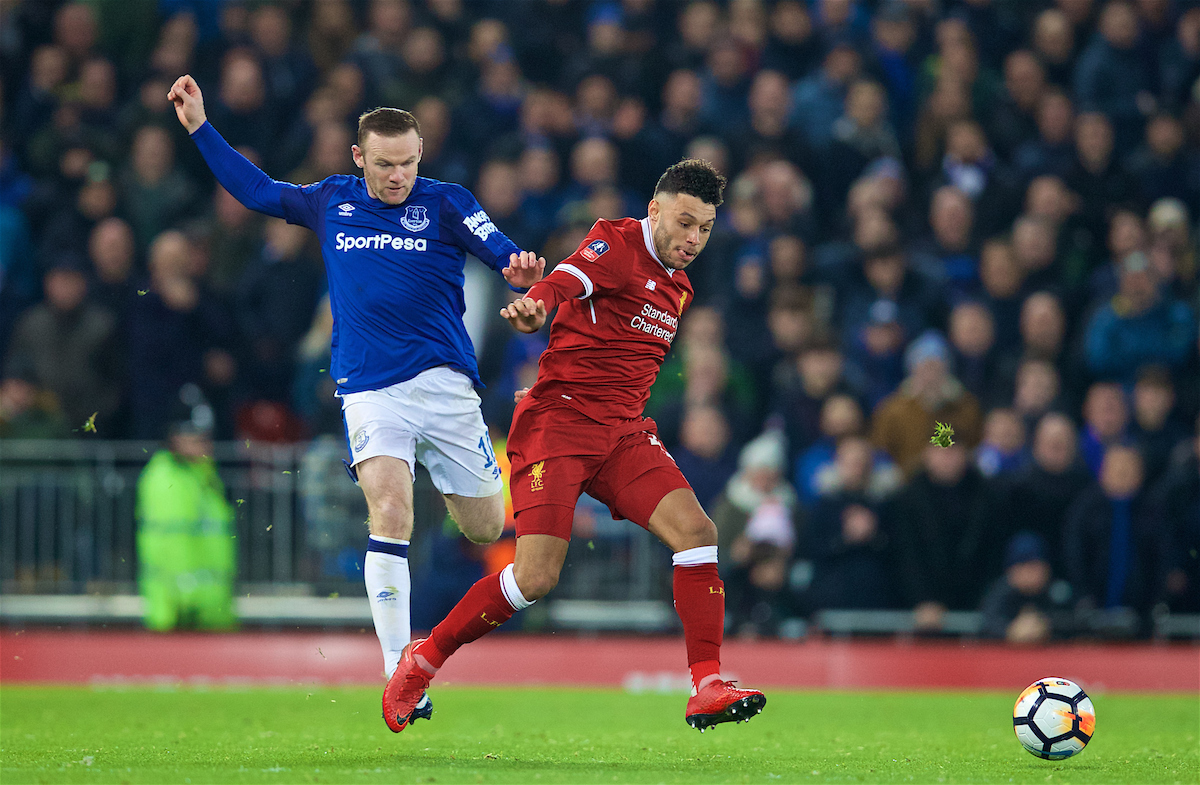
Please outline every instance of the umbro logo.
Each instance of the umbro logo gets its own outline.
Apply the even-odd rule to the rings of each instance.
[[[338,206],[340,216],[348,217],[352,215],[353,210],[355,209],[354,206],[348,203],[343,203]]]
[[[656,281],[652,279],[648,279],[644,287],[648,290],[654,291],[656,288]]]

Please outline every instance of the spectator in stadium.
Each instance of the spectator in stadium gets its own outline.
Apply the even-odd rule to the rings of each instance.
[[[700,404],[686,408],[682,419],[679,444],[671,448],[671,453],[678,467],[695,491],[702,508],[709,509],[737,469],[737,446],[731,441],[731,432],[726,416],[719,407],[708,404]]]
[[[1146,248],[1146,232],[1142,217],[1138,212],[1128,209],[1115,209],[1108,221],[1107,245],[1108,259],[1093,270],[1087,280],[1087,289],[1088,299],[1093,303],[1105,302],[1118,293],[1121,267],[1126,257],[1135,252],[1144,252]]]
[[[213,460],[213,414],[196,385],[185,385],[169,404],[171,415],[164,448],[154,454],[137,481],[137,542],[139,589],[144,601],[144,624],[149,629],[163,633],[177,628],[228,629],[236,624],[232,596],[237,570],[233,523],[234,515]]]
[[[1130,149],[1140,137],[1147,107],[1153,105],[1153,63],[1148,61],[1138,46],[1139,28],[1137,13],[1129,0],[1108,0],[1101,11],[1097,28],[1098,33],[1080,54],[1075,71],[1075,91],[1083,112],[1101,112],[1112,121],[1120,149]]]
[[[842,114],[849,85],[860,75],[862,68],[862,57],[850,41],[835,39],[826,53],[820,69],[799,81],[793,91],[793,120],[802,130],[809,141],[817,151],[824,151],[832,142],[835,123]]]
[[[233,342],[231,315],[192,277],[189,242],[180,231],[168,231],[160,235],[151,243],[148,255],[149,281],[144,294],[136,297],[128,315],[127,362],[127,387],[130,397],[131,432],[135,438],[152,439],[165,431],[170,414],[169,404],[178,388],[188,382],[212,389],[227,387],[236,375],[236,364],[228,348]],[[214,427],[228,426],[218,418]]]
[[[1146,515],[1143,495],[1144,483],[1143,462],[1137,449],[1114,444],[1105,451],[1099,476],[1099,482],[1081,495],[1068,511],[1063,539],[1066,576],[1072,585],[1078,607],[1084,611],[1129,608],[1139,612],[1147,612],[1153,591],[1155,544],[1153,540],[1156,528]]]
[[[268,219],[265,229],[265,240],[260,256],[247,271],[237,289],[237,313],[240,342],[245,348],[243,381],[248,384],[251,398],[286,402],[290,396],[297,345],[309,328],[314,310],[324,287],[320,260],[311,246],[311,237],[303,227],[290,224],[281,219]]]
[[[789,367],[781,368],[775,376],[772,391],[771,411],[777,414],[783,422],[789,456],[792,461],[802,452],[808,449],[820,435],[821,412],[826,400],[834,395],[852,393],[851,388],[844,376],[844,356],[835,343],[824,337],[819,337],[801,350]]]
[[[822,47],[815,32],[811,14],[805,3],[798,0],[781,0],[770,11],[767,42],[762,56],[763,68],[780,71],[793,83],[819,68],[822,51]]]
[[[791,123],[791,97],[787,78],[778,71],[761,70],[752,79],[748,97],[749,114],[746,124],[731,131],[727,138],[731,150],[735,152],[734,168],[740,171],[762,159],[784,158],[807,172],[813,172],[816,164],[808,148],[808,142]]]
[[[729,554],[720,567],[730,595],[729,622],[733,630],[753,634],[771,634],[781,617],[790,564],[797,537],[795,520],[796,498],[794,490],[784,476],[786,456],[783,434],[769,430],[748,443],[738,457],[738,471],[730,480],[712,510],[712,519],[718,531],[718,552]]]
[[[1052,362],[1034,357],[1030,357],[1023,360],[1017,368],[1016,375],[1013,385],[1012,406],[1027,428],[1032,428],[1048,413],[1056,407],[1062,407],[1061,394],[1062,387],[1060,373]]]
[[[908,256],[899,244],[888,244],[868,248],[861,264],[850,269],[846,279],[838,288],[837,317],[844,346],[851,347],[866,338],[864,330],[873,320],[876,324],[894,321],[900,328],[902,345],[921,333],[926,326],[941,320],[941,299],[939,289],[927,276],[910,264]],[[876,358],[889,354],[899,348],[886,341],[877,341],[884,335],[876,335],[873,353]],[[882,315],[875,304],[881,300],[894,303],[896,313],[884,322],[880,321]],[[893,377],[880,377],[878,393],[890,391],[900,379]]]
[[[1136,203],[1139,197],[1137,183],[1125,170],[1114,154],[1114,132],[1112,123],[1107,116],[1098,112],[1083,112],[1076,118],[1074,134],[1076,157],[1071,169],[1065,176],[1066,184],[1081,197],[1081,217],[1095,237],[1102,237],[1108,212],[1113,207]]]
[[[864,431],[864,417],[861,406],[854,397],[841,393],[827,396],[820,410],[820,435],[811,445],[794,459],[792,481],[803,506],[810,507],[824,486],[826,475],[833,471],[836,448],[840,440],[847,437],[861,435]]]
[[[1198,252],[1189,223],[1189,210],[1185,204],[1176,199],[1165,198],[1159,200],[1152,205],[1147,217],[1150,240],[1148,254],[1152,268],[1161,280],[1163,287],[1172,291],[1177,296],[1186,298],[1187,293],[1194,290],[1197,274]]]
[[[1145,366],[1139,373],[1131,398],[1132,407],[1131,438],[1138,447],[1143,459],[1147,487],[1154,485],[1167,469],[1174,450],[1187,437],[1187,429],[1174,417],[1176,397],[1175,387],[1170,374],[1161,366]]]
[[[975,465],[984,476],[990,479],[998,478],[1006,479],[1022,468],[1028,460],[1028,454],[1026,450],[1026,435],[1024,423],[1014,410],[1006,408],[995,408],[988,412],[984,420],[983,438],[974,455]]]
[[[1095,476],[1099,476],[1105,452],[1108,448],[1123,443],[1128,436],[1129,418],[1128,402],[1122,386],[1114,382],[1096,382],[1089,387],[1083,403],[1083,415],[1084,425],[1081,436],[1080,451],[1085,463]]]
[[[87,299],[87,261],[70,251],[54,257],[43,279],[45,301],[25,311],[15,326],[5,360],[6,375],[32,379],[37,385],[53,393],[58,398],[68,422],[80,430],[94,413],[102,428],[120,406],[119,351],[116,320],[110,312]]]
[[[121,327],[136,291],[134,280],[135,244],[133,232],[129,224],[121,218],[113,217],[99,222],[93,229],[89,239],[88,250],[91,266],[90,294],[92,300],[112,313]]]
[[[1007,543],[1004,559],[1004,575],[993,583],[983,598],[980,608],[982,619],[980,634],[984,638],[1024,645],[1040,644],[1068,633],[1071,627],[1070,607],[1053,581],[1054,575],[1047,554],[1047,544],[1040,535],[1030,532],[1019,532]]]
[[[869,164],[880,158],[898,159],[901,153],[899,143],[888,119],[887,93],[880,83],[868,79],[859,79],[851,84],[847,91],[842,115],[834,122],[828,148],[821,156],[824,163],[823,184],[823,196],[839,206],[843,203],[851,185],[863,172]]]
[[[1159,547],[1159,558],[1156,602],[1164,602],[1171,613],[1200,613],[1200,419],[1196,432],[1175,458],[1164,477],[1150,493],[1148,519],[1160,522],[1156,536]]]
[[[918,631],[936,631],[941,628],[946,610],[972,610],[978,607],[985,589],[1001,571],[1000,560],[1009,525],[1001,519],[996,491],[971,463],[969,448],[958,440],[956,432],[955,444],[945,448],[925,443],[919,458],[921,468],[896,499],[895,549],[900,587],[906,602],[913,610]]]
[[[1138,369],[1145,364],[1160,363],[1170,368],[1182,368],[1195,344],[1196,321],[1191,310],[1185,303],[1162,295],[1154,272],[1149,269],[1149,260],[1143,252],[1133,252],[1122,260],[1118,294],[1097,310],[1087,328],[1086,351],[1089,370],[1099,377],[1130,383],[1135,380]]]
[[[944,338],[936,331],[928,331],[911,343],[905,351],[905,365],[909,375],[897,391],[883,400],[876,408],[872,418],[871,435],[875,444],[886,451],[907,476],[913,476],[918,470],[936,422],[950,423],[955,430],[955,438],[968,449],[973,449],[981,439],[982,417],[978,401],[950,372],[950,352]]]
[[[1019,49],[1009,53],[1004,60],[1003,74],[1004,80],[1004,95],[991,110],[987,118],[988,136],[1003,159],[1009,160],[1020,144],[1037,136],[1038,132],[1037,118],[1038,108],[1046,87],[1045,70],[1034,52],[1024,49]]]
[[[809,602],[814,609],[869,608],[885,608],[894,605],[894,588],[891,583],[892,510],[888,503],[888,489],[875,482],[874,449],[865,437],[848,436],[838,441],[832,471],[828,472],[822,493],[814,500],[800,553],[813,561],[813,577],[808,592]]]
[[[1194,150],[1187,147],[1185,129],[1180,119],[1169,114],[1157,114],[1146,125],[1144,142],[1130,155],[1128,166],[1131,174],[1137,179],[1141,195],[1146,202],[1153,202],[1163,198],[1176,198],[1187,204],[1196,205],[1200,199],[1200,184],[1197,180],[1197,175],[1200,170],[1200,160]]]
[[[996,348],[1001,356],[1010,353],[1019,345],[1020,339],[1018,328],[1023,300],[1022,293],[1023,275],[1015,257],[1011,244],[1007,239],[996,237],[983,242],[980,252],[979,270],[980,286],[977,294],[994,318]]]
[[[132,142],[129,165],[119,176],[119,188],[122,213],[128,216],[140,248],[146,248],[155,237],[191,214],[195,207],[197,195],[195,185],[176,167],[174,143],[168,131],[162,127],[151,125],[138,130]]]
[[[8,372],[0,382],[0,439],[55,439],[69,437],[72,429],[62,414],[56,395],[38,386],[32,373]]]
[[[247,208],[217,183],[212,192],[209,247],[211,262],[206,273],[205,284],[217,295],[223,298],[234,298],[237,287],[261,249],[263,238],[264,222],[262,216]]]
[[[1075,29],[1071,19],[1060,7],[1054,7],[1043,11],[1034,18],[1031,32],[1034,50],[1047,71],[1047,79],[1058,88],[1066,89],[1071,87],[1073,80],[1073,67],[1075,52]]]
[[[902,143],[908,141],[907,137],[916,109],[916,95],[918,63],[916,48],[919,30],[908,8],[899,3],[886,3],[872,15],[870,54],[883,79],[888,93],[891,124],[901,138]]]
[[[894,301],[887,299],[878,299],[870,306],[867,323],[858,328],[847,349],[847,361],[852,377],[865,380],[863,392],[868,405],[873,407],[898,387],[904,375],[903,355],[906,333],[899,320],[899,309]]]
[[[1158,60],[1160,86],[1159,95],[1166,111],[1176,111],[1187,103],[1196,79],[1200,77],[1200,8],[1191,7],[1183,11],[1177,21],[1174,38],[1159,49]]]
[[[273,155],[277,136],[281,129],[277,110],[268,99],[266,83],[261,62],[249,49],[235,48],[226,52],[222,59],[219,90],[210,108],[214,121],[224,129],[226,137],[233,147],[250,149],[267,164],[268,168],[274,169]]]
[[[1006,487],[1005,512],[1006,519],[1020,522],[1020,528],[1039,534],[1047,543],[1061,543],[1068,510],[1076,499],[1091,486],[1094,479],[1078,456],[1076,426],[1062,413],[1049,413],[1039,420],[1033,436],[1031,461],[1012,476]],[[1062,547],[1055,547],[1050,552],[1051,571],[1056,575],[1066,575]]]
[[[1068,95],[1057,88],[1050,88],[1044,92],[1039,102],[1037,112],[1037,135],[1022,142],[1012,154],[1012,161],[1018,173],[1026,177],[1049,175],[1065,177],[1070,173],[1075,159],[1073,134],[1074,120],[1074,108]]]
[[[1056,262],[1057,252],[1057,228],[1048,218],[1022,215],[1013,223],[1011,235],[1013,250],[1022,274],[1027,290],[1045,289],[1050,291],[1059,292],[1063,290],[1063,276]]]
[[[981,302],[965,300],[951,310],[949,322],[949,338],[956,375],[966,388],[979,400],[995,405],[1004,403],[999,392],[998,359],[995,349],[996,337],[996,327],[991,312]]]

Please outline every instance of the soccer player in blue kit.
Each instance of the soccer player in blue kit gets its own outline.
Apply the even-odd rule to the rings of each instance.
[[[312,229],[320,239],[334,320],[331,369],[342,405],[351,458],[347,465],[363,491],[369,508],[369,536],[363,574],[389,677],[410,640],[408,545],[411,538],[414,459],[425,465],[459,527],[473,541],[484,543],[498,539],[505,519],[502,482],[475,389],[480,382],[472,344],[464,326],[464,258],[468,252],[499,272],[513,289],[526,289],[542,278],[546,260],[519,249],[495,226],[470,192],[461,186],[416,176],[422,150],[418,122],[408,111],[381,107],[361,116],[353,157],[364,176],[335,175],[305,187],[275,181],[234,150],[206,120],[201,90],[190,74],[177,79],[167,97],[222,187],[247,207]],[[426,695],[412,716],[428,718],[432,711]]]

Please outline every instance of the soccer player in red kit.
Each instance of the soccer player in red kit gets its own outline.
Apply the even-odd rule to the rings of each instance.
[[[408,645],[383,695],[384,718],[393,731],[402,731],[434,674],[459,647],[479,638],[548,593],[556,584],[566,556],[577,499],[584,491],[607,505],[614,515],[647,528],[674,552],[673,594],[682,624],[694,690],[685,710],[686,723],[702,731],[718,723],[751,719],[767,701],[760,691],[739,688],[721,678],[719,657],[724,621],[724,587],[717,570],[717,530],[658,437],[655,423],[642,415],[652,385],[694,293],[684,270],[706,246],[726,180],[708,162],[689,158],[669,168],[659,180],[645,219],[598,220],[577,251],[501,313],[519,332],[539,330],[557,305],[548,347],[540,358],[537,382],[517,404],[508,442],[517,539],[514,563],[476,583],[428,637]]]

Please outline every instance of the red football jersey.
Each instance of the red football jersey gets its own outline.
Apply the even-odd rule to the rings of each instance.
[[[691,304],[693,290],[685,272],[664,267],[654,250],[649,219],[624,218],[616,221],[598,220],[578,250],[530,290],[528,297],[545,300],[548,309],[559,306],[551,327],[549,345],[540,357],[538,379],[529,394],[539,398],[557,398],[597,421],[607,423],[641,417],[653,383],[678,330],[680,317]]]

